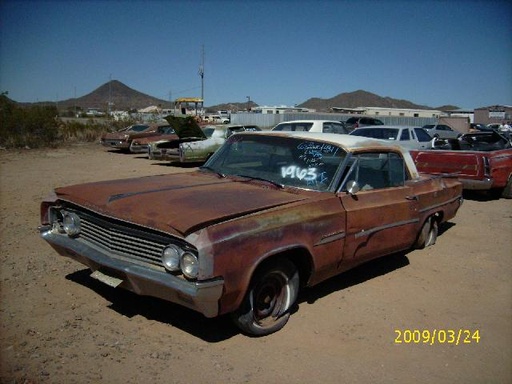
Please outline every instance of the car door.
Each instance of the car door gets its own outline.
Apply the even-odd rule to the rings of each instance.
[[[373,152],[360,154],[354,157],[354,162],[341,190],[339,196],[347,215],[346,239],[344,249],[344,261],[349,262],[358,262],[409,248],[416,239],[419,223],[418,202],[416,196],[411,195],[412,189],[404,184],[408,176],[403,159],[399,153]],[[345,190],[347,183],[352,180],[357,182],[360,188],[358,192],[352,194]]]

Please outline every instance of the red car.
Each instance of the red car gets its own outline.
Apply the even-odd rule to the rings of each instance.
[[[419,171],[432,174],[451,175],[458,178],[462,182],[464,189],[473,190],[487,190],[492,194],[506,198],[512,198],[512,149],[511,142],[505,137],[496,132],[475,132],[464,134],[457,139],[438,140],[434,142],[435,149],[426,151],[410,151]]]
[[[142,124],[138,124],[127,127],[115,132],[105,134],[101,136],[100,143],[104,146],[111,148],[129,151],[132,139],[158,135],[162,133],[165,128],[170,127],[169,122],[162,122],[164,123]]]
[[[462,202],[462,186],[458,180],[419,174],[409,153],[398,146],[367,138],[329,133],[293,132],[242,132],[231,135],[203,166],[191,172],[92,183],[59,188],[41,205],[41,236],[60,254],[84,264],[93,271],[91,276],[113,287],[125,288],[138,294],[158,297],[190,308],[210,317],[229,313],[235,324],[246,334],[261,336],[276,332],[286,324],[292,313],[301,288],[315,285],[367,261],[394,253],[434,245],[440,225],[454,217]]]

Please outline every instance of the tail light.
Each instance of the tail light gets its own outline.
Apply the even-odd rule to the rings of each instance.
[[[490,177],[491,175],[491,170],[489,158],[485,156],[483,156],[484,175],[486,177]]]

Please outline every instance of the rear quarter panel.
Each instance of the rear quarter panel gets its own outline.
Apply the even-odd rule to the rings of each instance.
[[[509,179],[512,175],[512,149],[507,149],[503,150],[494,151],[489,153],[489,159],[491,171],[491,176],[494,181],[493,187],[500,188],[505,187]]]
[[[505,186],[509,177],[512,173],[512,149],[499,150],[487,152],[477,151],[457,151],[443,150],[421,151],[410,151],[419,172],[434,174],[455,174],[459,179],[482,180],[489,177],[492,178],[492,188],[501,188]],[[489,169],[486,169],[484,157],[488,159]]]

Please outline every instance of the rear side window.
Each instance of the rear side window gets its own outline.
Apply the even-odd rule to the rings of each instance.
[[[410,140],[410,136],[409,131],[408,129],[403,129],[403,130],[400,137],[400,141],[406,141]]]
[[[419,142],[428,142],[432,140],[432,139],[429,134],[422,129],[420,128],[415,128],[415,132]]]
[[[329,122],[325,123],[323,123],[323,132],[326,133],[334,133],[341,134],[348,133],[345,127],[341,124]]]
[[[388,128],[360,128],[355,130],[351,134],[353,135],[366,137],[387,140],[396,140],[399,132],[398,129]]]
[[[291,131],[306,132],[310,130],[313,124],[314,123],[280,123],[272,130],[277,131]]]

